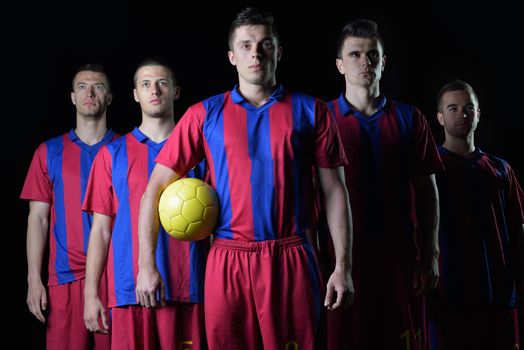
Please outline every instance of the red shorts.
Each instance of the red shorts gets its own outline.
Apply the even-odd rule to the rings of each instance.
[[[81,350],[94,349],[98,350],[106,349],[110,349],[110,336],[106,334],[92,333],[87,330],[83,319],[84,305],[84,291],[85,279],[75,281],[60,285],[52,286],[48,288],[48,314],[46,320],[47,327],[46,336],[47,349],[77,349]],[[100,285],[99,296],[102,302],[107,305],[107,284],[106,275],[104,274],[101,280]]]
[[[321,308],[321,293],[320,276],[317,262],[310,244],[300,237],[291,237],[283,239],[258,242],[252,242],[215,239],[211,248],[206,265],[205,288],[205,317],[207,337],[210,349],[246,350],[255,349],[315,349]]]
[[[204,322],[203,305],[183,302],[168,302],[164,307],[153,309],[149,309],[136,305],[112,308],[112,349],[141,350],[161,349],[194,350],[206,349]]]

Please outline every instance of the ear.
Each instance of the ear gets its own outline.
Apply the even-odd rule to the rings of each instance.
[[[381,70],[383,72],[385,69],[386,59],[386,55],[383,55]]]
[[[281,60],[283,49],[282,47],[279,47],[277,53],[277,62]]]
[[[440,125],[443,126],[444,126],[444,118],[443,113],[439,112],[437,112],[437,119]]]
[[[108,93],[107,96],[107,104],[108,106],[111,105],[113,98],[113,97],[112,93]]]
[[[179,99],[181,91],[181,90],[180,86],[175,86],[174,89],[174,96],[173,100],[175,101]]]
[[[477,119],[480,120],[481,113],[481,109],[479,107],[477,110]]]
[[[71,100],[74,106],[75,105],[76,105],[75,99],[75,95],[74,92],[71,92],[70,97],[71,95]]]
[[[133,89],[133,93],[134,99],[136,102],[140,102],[139,101],[138,95],[136,89],[137,88]]]
[[[338,70],[341,75],[345,74],[345,70],[344,68],[342,59],[337,58],[335,63]]]
[[[234,52],[230,50],[229,52],[228,50],[228,56],[229,60],[232,65],[236,66],[236,61],[235,57]]]

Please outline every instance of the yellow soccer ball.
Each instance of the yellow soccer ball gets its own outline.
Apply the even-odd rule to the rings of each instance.
[[[217,195],[215,191],[210,185],[199,179],[193,178],[182,178],[171,183],[163,192],[160,197],[158,209],[161,224],[168,234],[177,239],[182,240],[200,240],[210,235],[216,224],[219,211],[219,207]]]

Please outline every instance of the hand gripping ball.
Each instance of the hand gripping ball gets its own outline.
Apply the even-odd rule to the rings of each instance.
[[[200,240],[210,235],[215,226],[219,211],[218,199],[215,191],[210,185],[199,179],[193,178],[182,178],[171,183],[163,192],[160,197],[158,209],[160,221],[163,227],[169,235],[180,240]]]

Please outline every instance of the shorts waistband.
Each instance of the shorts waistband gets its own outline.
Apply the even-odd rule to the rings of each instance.
[[[292,236],[290,237],[282,238],[273,240],[257,241],[249,241],[233,240],[218,238],[213,239],[213,246],[221,248],[226,248],[234,250],[245,251],[259,251],[265,248],[275,246],[283,248],[303,245],[305,243],[305,239],[299,236]]]

